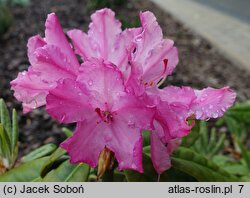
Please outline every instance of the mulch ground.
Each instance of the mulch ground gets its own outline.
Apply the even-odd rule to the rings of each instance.
[[[19,113],[20,137],[20,155],[24,154],[37,147],[45,143],[53,142],[58,144],[65,138],[61,130],[62,126],[48,116],[46,112],[41,108],[25,115],[22,114],[20,103],[16,101],[10,88],[9,82],[16,77],[18,72],[26,69],[29,65],[26,53],[26,46],[28,38],[36,34],[44,34],[44,24],[47,14],[51,12],[56,12],[65,31],[72,28],[81,28],[87,30],[90,19],[90,14],[94,12],[90,5],[90,1],[84,0],[53,0],[55,1],[45,0],[41,1],[37,0],[31,0],[30,6],[24,7],[15,7],[11,8],[14,16],[14,23],[9,31],[0,42],[0,98],[4,98],[10,108],[15,107]],[[163,30],[165,36],[174,40],[179,50],[180,61],[173,75],[168,78],[164,85],[174,84],[179,86],[184,85],[200,88],[209,86],[216,87],[230,86],[237,91],[238,101],[244,101],[250,98],[250,73],[233,64],[229,61],[205,40],[177,21],[170,15],[164,12],[152,3],[144,0],[130,0],[121,6],[117,6],[113,9],[120,15],[123,20],[134,21],[138,16],[139,10],[149,10],[154,12]]]

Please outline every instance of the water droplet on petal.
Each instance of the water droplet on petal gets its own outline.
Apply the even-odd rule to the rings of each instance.
[[[138,42],[140,42],[142,40],[142,36],[140,35],[138,36],[137,36],[135,40]]]
[[[200,98],[201,103],[202,102],[206,99],[202,97],[203,98]]]
[[[218,116],[218,112],[217,114],[216,112],[212,114],[213,119],[214,118],[217,118]]]
[[[201,117],[203,113],[201,111],[197,111],[196,114],[196,116],[198,119],[201,118]]]
[[[136,169],[138,167],[133,163],[131,166],[132,169]]]
[[[91,80],[89,80],[88,83],[89,86],[92,86],[93,85],[93,81]]]
[[[211,103],[209,106],[209,109],[213,109],[213,105]]]
[[[121,162],[119,163],[120,167],[124,166],[125,163],[123,162]]]
[[[80,92],[77,94],[80,96],[84,95]]]

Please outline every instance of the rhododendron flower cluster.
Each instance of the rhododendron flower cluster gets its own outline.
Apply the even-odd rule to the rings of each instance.
[[[89,31],[85,33],[76,29],[70,30],[67,34],[70,39],[71,45],[63,32],[55,13],[49,14],[46,22],[45,38],[37,35],[28,40],[28,56],[31,65],[27,71],[19,73],[17,78],[11,82],[15,97],[22,102],[24,112],[28,112],[38,107],[45,105],[48,113],[61,123],[77,123],[75,134],[60,145],[69,153],[72,163],[84,162],[93,167],[97,166],[100,154],[105,148],[113,152],[118,162],[118,170],[131,169],[143,172],[142,159],[142,130],[150,130],[151,154],[152,162],[159,175],[170,167],[170,155],[180,143],[180,139],[189,133],[194,123],[188,123],[189,119],[198,119],[203,120],[220,117],[234,102],[236,95],[232,90],[226,87],[220,89],[208,88],[201,90],[195,90],[189,87],[181,87],[169,86],[162,89],[158,88],[159,83],[172,73],[178,62],[178,53],[173,41],[169,39],[165,39],[153,13],[148,11],[140,13],[141,26],[122,30],[120,21],[116,20],[114,12],[109,9],[103,9],[95,12],[91,17],[92,21],[89,26]],[[81,62],[77,59],[76,54],[81,57]]]

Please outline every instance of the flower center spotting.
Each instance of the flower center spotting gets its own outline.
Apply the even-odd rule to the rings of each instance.
[[[103,122],[107,123],[111,123],[113,120],[113,114],[109,111],[106,110],[104,111],[99,108],[96,108],[95,111],[96,112]],[[99,125],[99,122],[98,123]]]

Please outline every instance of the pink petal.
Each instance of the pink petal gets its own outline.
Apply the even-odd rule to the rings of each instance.
[[[39,35],[35,35],[37,36],[34,36],[30,38],[29,38],[27,46],[28,48],[28,57],[30,62],[33,63],[35,59],[34,53],[36,49],[37,49],[44,46],[45,44],[46,46],[46,43],[43,38],[42,39]]]
[[[47,112],[54,118],[61,122],[66,123],[70,123],[80,121],[82,121],[90,116],[91,116],[96,113],[90,104],[88,93],[85,87],[78,82],[74,80],[68,79],[66,79],[62,82],[57,84],[59,85],[54,89],[50,91],[46,99],[47,104],[46,107]]]
[[[123,121],[129,126],[131,126],[132,129],[134,127],[132,126],[137,126],[142,129],[146,130],[150,130],[153,128],[152,124],[153,118],[155,114],[156,108],[154,107],[147,107],[143,98],[139,98],[134,96],[134,95],[127,94],[119,99],[119,103],[113,106],[112,111],[113,111],[119,115],[119,119]]]
[[[142,28],[142,32],[141,34],[137,36],[136,41],[138,44],[138,52],[141,50],[143,53],[141,55],[145,54],[146,56],[150,50],[154,48],[157,44],[161,42],[163,38],[163,34],[161,28],[158,23],[156,18],[152,12],[148,11],[144,12],[142,12],[140,13],[140,17]],[[146,45],[143,47],[142,43]]]
[[[142,173],[143,172],[142,159],[142,145],[141,128],[137,127],[135,122],[128,119],[123,120],[124,118],[121,114],[121,118],[118,114],[117,119],[118,120],[114,120],[114,123],[112,127],[113,129],[112,133],[113,132],[111,140],[107,143],[107,147],[113,151],[118,162],[118,168],[119,170],[130,169],[135,170]]]
[[[125,29],[116,39],[113,48],[115,49],[111,51],[109,57],[109,61],[113,63],[123,72],[125,72],[129,67],[129,62],[131,58],[131,54],[133,51],[135,47],[134,38],[141,32],[141,28],[128,28],[130,29]]]
[[[160,79],[170,75],[178,63],[178,55],[177,48],[173,47],[174,41],[167,39],[163,39],[162,31],[159,25],[156,20],[155,16],[151,12],[147,11],[148,12],[142,12],[140,15],[142,27],[142,32],[135,37],[136,51],[132,54],[132,62],[140,63],[143,67],[143,72],[142,79],[145,84],[150,84],[155,86]]]
[[[195,90],[196,97],[197,97],[192,106],[192,110],[195,115],[197,119],[205,120],[211,118],[217,118],[222,116],[228,108],[232,106],[234,102],[236,97],[236,93],[228,87],[220,88],[222,89],[218,89],[210,88],[211,87],[201,90]]]
[[[157,109],[158,115],[157,113],[156,119],[160,124],[163,129],[167,142],[169,139],[178,138],[185,136],[188,134],[192,127],[192,125],[188,125],[187,121],[188,117],[192,115],[192,112],[190,112],[193,102],[196,98],[195,94],[192,88],[188,87],[183,87],[179,88],[179,87],[170,86],[160,90],[154,90],[153,94],[156,94],[160,96],[161,100],[157,105]]]
[[[77,80],[85,85],[89,92],[92,99],[92,104],[101,109],[105,109],[108,103],[111,109],[114,104],[119,102],[119,98],[125,94],[125,88],[123,82],[123,78],[121,73],[115,66],[110,63],[106,63],[102,61],[96,60],[98,59],[94,59],[90,62],[84,62],[81,68],[81,72],[78,77]]]
[[[171,40],[163,40],[163,41],[150,51],[148,57],[145,59],[143,67],[144,72],[143,79],[146,82],[154,82],[155,84],[162,78],[168,76],[166,75],[170,75],[178,63],[178,55],[177,48],[173,47],[173,41]]]
[[[15,80],[11,81],[11,89],[14,90],[14,95],[18,100],[23,102],[23,106],[24,112],[28,112],[31,110],[41,106],[45,105],[46,101],[45,99],[47,94],[49,90],[53,89],[56,85],[55,83],[50,83],[43,81],[39,73],[35,72],[34,72],[32,67],[29,67],[29,70],[27,71],[20,72]]]
[[[107,61],[111,62],[117,66],[122,72],[126,70],[128,65],[128,60],[129,56],[128,53],[131,52],[134,45],[133,44],[134,35],[138,32],[140,28],[135,28],[131,29],[128,29],[121,33],[117,35],[114,39],[113,46],[109,46],[111,47],[111,49],[107,49],[108,51]],[[102,55],[100,51],[94,48],[94,45],[91,43],[92,37],[86,34],[80,30],[74,29],[75,30],[70,30],[68,33],[69,37],[71,38],[75,48],[75,52],[81,56],[84,61],[91,60],[91,58],[99,58],[106,59]],[[98,46],[98,49],[101,48],[100,44],[96,42],[96,46]]]
[[[164,133],[165,140],[168,141],[171,139],[180,138],[186,136],[190,131],[194,124],[190,125],[188,124],[186,118],[187,120],[188,116],[189,108],[186,107],[182,105],[170,105],[166,102],[162,102],[158,104],[157,111],[157,116],[156,114],[155,119],[154,126],[157,122],[158,129],[159,127],[163,128],[161,129]]]
[[[76,130],[73,135],[60,145],[62,148],[66,149],[70,157],[71,164],[72,163],[79,163],[83,162],[86,163],[92,167],[96,167],[97,165],[99,156],[102,150],[104,149],[106,140],[105,141],[105,136],[109,137],[110,133],[110,129],[107,124],[102,123],[98,124],[96,122],[97,118],[97,113],[96,116],[90,119],[83,122],[79,122],[78,121]]]
[[[92,57],[96,57],[96,58],[100,57],[100,55],[97,50],[94,49],[92,44],[91,44],[89,36],[80,30],[74,29],[67,32],[68,35],[72,41],[75,49],[75,52],[81,56],[84,61],[85,61],[91,58]]]
[[[32,63],[35,71],[40,72],[43,79],[48,81],[51,82],[57,81],[61,79],[69,78],[74,79],[78,73],[78,68],[76,71],[72,64],[67,58],[61,51],[61,49],[55,46],[51,45],[45,45],[45,46],[38,48],[34,53],[35,59]]]
[[[196,96],[194,91],[192,88],[183,86],[183,87],[168,86],[160,90],[161,89],[158,89],[158,93],[163,101],[165,101],[173,105],[182,105],[188,107],[190,107],[193,102],[196,98]]]
[[[96,117],[91,118],[93,119],[89,119],[84,122],[78,122],[76,131],[73,136],[60,145],[69,152],[71,163],[78,163],[83,162],[88,164],[93,167],[96,167],[100,153],[104,148],[105,146],[109,149],[114,152],[119,164],[119,170],[130,169],[136,170],[140,172],[144,171],[143,170],[142,163],[142,138],[140,132],[137,128],[128,128],[127,124],[124,123],[117,119],[113,126],[111,126],[103,122],[97,123],[98,118]]]
[[[147,11],[145,12],[141,12],[140,15],[141,22],[142,28],[142,32],[138,35],[136,36],[135,40],[136,46],[137,44],[134,61],[137,62],[144,63],[146,57],[148,57],[149,51],[151,51],[156,45],[160,43],[163,37],[162,32],[162,31],[156,20],[155,16],[151,12]]]
[[[175,149],[180,145],[180,139],[175,139],[168,141],[170,142],[163,143],[161,140],[161,139],[157,133],[153,132],[152,132],[150,136],[151,146],[151,157],[153,165],[158,174],[162,174],[165,171],[171,167],[171,160],[170,156]]]
[[[138,96],[143,95],[141,94],[145,93],[145,89],[146,87],[144,85],[141,81],[141,77],[143,73],[142,66],[140,64],[132,63],[131,62],[130,68],[130,72],[128,69],[127,79],[125,83],[126,89],[127,91],[134,94]]]
[[[96,166],[99,155],[102,150],[105,146],[109,149],[114,152],[116,158],[119,164],[119,170],[132,169],[141,172],[143,171],[142,164],[142,144],[141,129],[152,129],[151,123],[155,112],[155,108],[146,108],[144,103],[134,96],[124,92],[124,94],[118,98],[116,104],[109,106],[110,100],[104,106],[100,108],[102,112],[109,112],[112,116],[112,120],[104,121],[97,111],[94,114],[90,112],[83,112],[87,116],[83,122],[78,123],[78,127],[76,132],[70,140],[68,140],[61,146],[68,151],[71,157],[71,161],[75,163],[80,162],[85,162],[92,166]],[[70,101],[71,107],[78,114],[83,114],[78,111],[76,107],[73,107],[77,101]],[[94,112],[96,108],[93,103],[92,99],[89,99]],[[114,67],[105,71],[114,75],[113,71]],[[62,104],[63,108],[67,110],[68,103]],[[69,89],[64,87],[63,89],[66,94]],[[56,108],[60,115],[64,113],[60,112],[60,108]],[[115,89],[107,90],[107,92],[112,92]],[[84,107],[77,107],[82,110]],[[75,87],[74,83],[68,83],[73,85]],[[78,98],[79,101],[84,99]],[[106,70],[105,66],[102,67]],[[57,100],[54,104],[58,103]],[[103,86],[101,83],[99,86]]]
[[[77,59],[72,49],[63,32],[62,28],[58,19],[54,12],[48,15],[45,25],[46,26],[45,35],[45,39],[47,43],[48,44],[57,46],[61,51],[67,58],[74,68],[74,70],[77,70],[79,66],[78,60]]]
[[[89,26],[88,36],[90,37],[91,41],[90,41],[94,48],[96,50],[100,53],[100,57],[101,57],[105,60],[113,61],[109,59],[109,58],[115,49],[115,42],[117,38],[117,37],[121,32],[121,23],[117,20],[115,18],[115,14],[112,10],[105,8],[106,9],[99,10],[95,12],[95,13],[91,15],[92,22]]]

